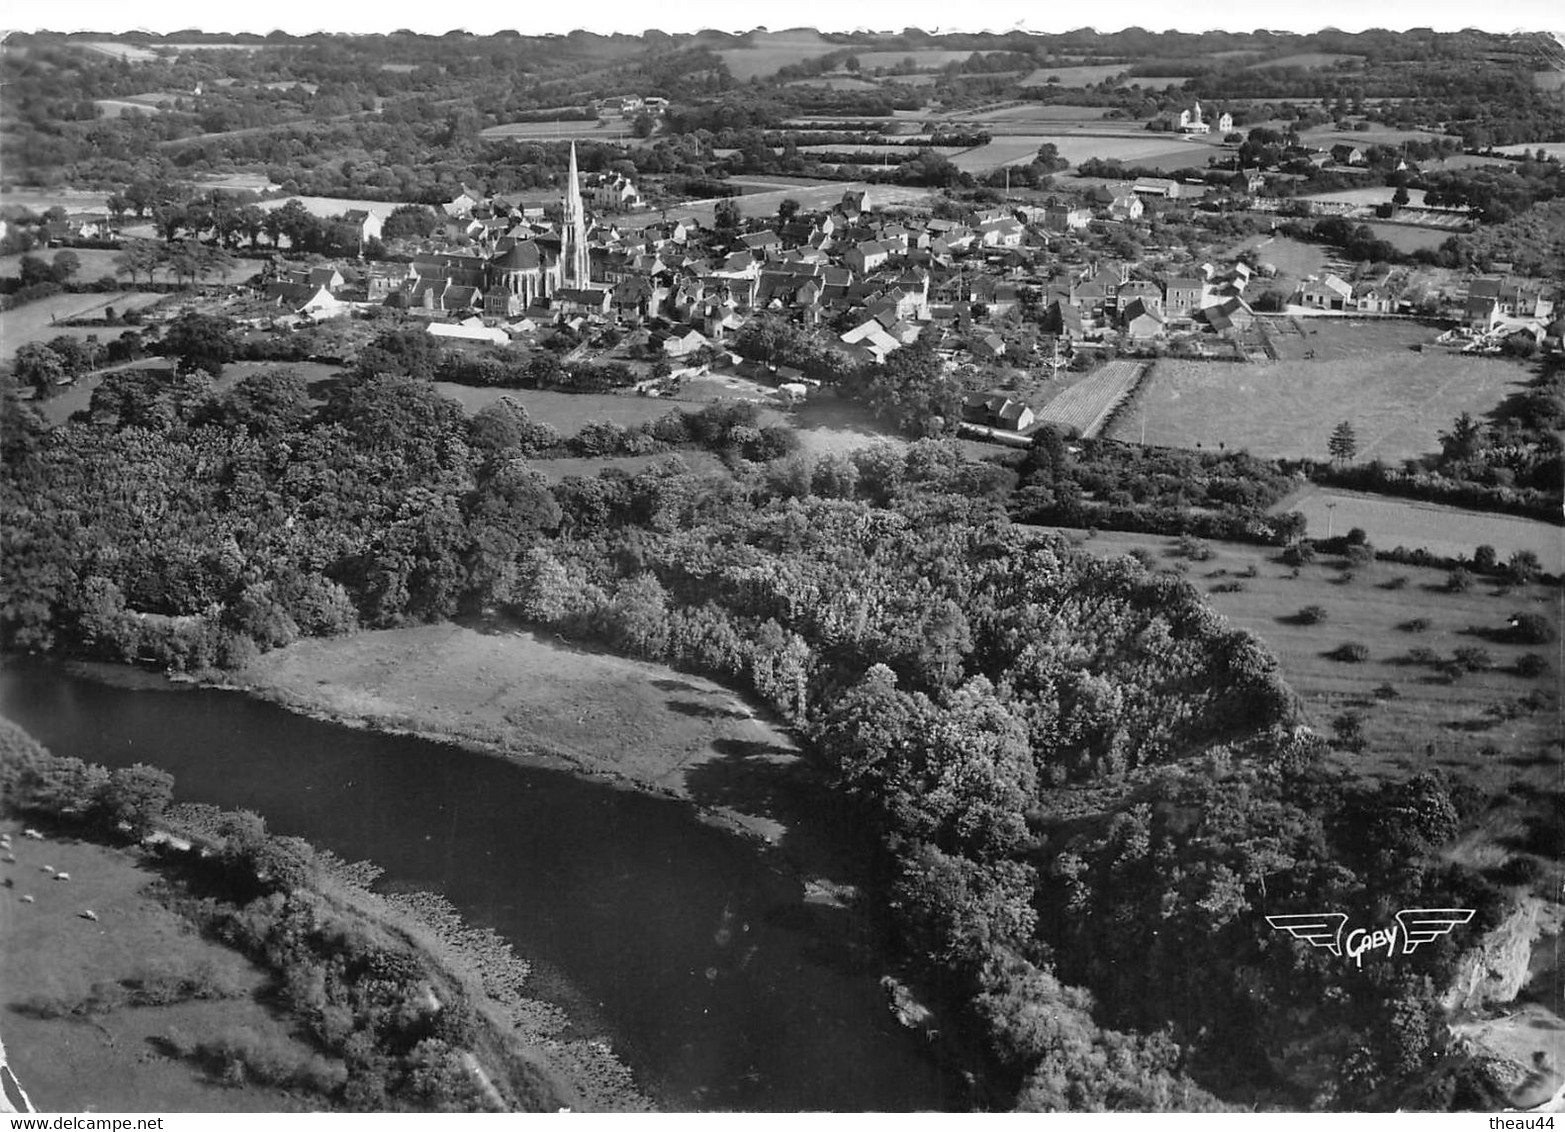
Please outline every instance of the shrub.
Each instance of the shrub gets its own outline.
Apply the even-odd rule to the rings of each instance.
[[[1328,619],[1328,613],[1325,608],[1317,604],[1313,604],[1302,608],[1296,616],[1297,623],[1309,625],[1318,624]]]
[[[1452,593],[1459,593],[1466,592],[1471,589],[1473,579],[1471,573],[1463,568],[1459,567],[1449,572],[1447,576],[1445,587],[1446,591]]]
[[[1397,688],[1389,683],[1383,683],[1374,689],[1373,693],[1376,698],[1382,700],[1390,700],[1400,698],[1401,694]]]
[[[1350,663],[1360,663],[1368,659],[1369,653],[1367,646],[1358,642],[1345,642],[1327,654],[1333,660]]]
[[[1407,656],[1409,662],[1417,665],[1436,666],[1443,662],[1440,654],[1434,650],[1420,645],[1410,650]]]
[[[1334,744],[1341,749],[1356,753],[1363,751],[1368,743],[1363,733],[1363,716],[1350,712],[1335,717],[1332,722]]]
[[[1534,653],[1522,655],[1515,663],[1515,670],[1517,674],[1525,678],[1534,678],[1544,675],[1548,670],[1548,661],[1544,656]]]
[[[1301,541],[1285,549],[1282,555],[1282,560],[1285,564],[1296,567],[1308,564],[1315,560],[1316,552],[1313,544]]]
[[[1379,584],[1381,588],[1392,591],[1403,590],[1407,585],[1409,580],[1407,576],[1403,575],[1397,575]]]
[[[1236,581],[1227,581],[1215,585],[1211,588],[1211,592],[1216,593],[1226,593],[1243,592],[1246,588],[1242,582]]]
[[[1428,619],[1422,618],[1414,618],[1401,624],[1399,628],[1406,632],[1417,633],[1421,633],[1427,631],[1430,627],[1430,623]]]
[[[1480,647],[1472,646],[1464,646],[1455,650],[1454,661],[1467,671],[1484,671],[1493,666],[1493,658],[1489,651]]]
[[[1526,644],[1543,644],[1553,639],[1554,629],[1548,618],[1541,614],[1530,612],[1514,616],[1509,623],[1509,636],[1511,640]]]

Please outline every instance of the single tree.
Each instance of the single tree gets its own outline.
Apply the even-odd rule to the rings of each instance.
[[[1333,460],[1348,461],[1354,457],[1357,451],[1356,433],[1351,423],[1345,420],[1339,423],[1333,431],[1329,440],[1328,449]]]

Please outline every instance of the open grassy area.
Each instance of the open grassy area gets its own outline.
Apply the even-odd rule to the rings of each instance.
[[[1434,330],[1409,322],[1365,324],[1323,319],[1302,321],[1306,336],[1279,339],[1291,353],[1313,349],[1315,359],[1294,358],[1260,366],[1160,359],[1144,384],[1137,406],[1121,416],[1109,433],[1115,439],[1140,440],[1144,421],[1146,443],[1171,447],[1244,449],[1261,456],[1326,458],[1329,434],[1339,421],[1348,420],[1357,432],[1358,458],[1393,461],[1438,451],[1437,435],[1464,411],[1481,417],[1530,380],[1529,367],[1502,359],[1459,354],[1433,348],[1415,354],[1408,346],[1433,341]]]
[[[1250,64],[1247,69],[1255,70],[1279,68],[1300,68],[1310,70],[1328,68],[1345,61],[1362,61],[1365,57],[1361,55],[1352,54],[1317,52],[1308,52],[1289,55]]]
[[[40,248],[28,254],[51,262],[60,251],[68,250],[78,257],[80,266],[72,281],[94,281],[106,275],[111,277],[116,275],[115,258],[121,253],[117,250],[94,248],[46,249]],[[20,271],[21,254],[0,257],[0,276],[17,276]]]
[[[402,729],[625,780],[688,799],[687,773],[737,747],[790,761],[799,758],[791,740],[732,692],[708,680],[654,664],[589,651],[495,624],[481,631],[447,624],[305,641],[267,654],[240,675],[253,691],[289,706],[379,728]],[[725,818],[772,840],[783,832],[766,811],[718,807]]]
[[[39,299],[9,311],[0,312],[0,362],[9,362],[24,344],[47,341],[59,336],[84,337],[95,334],[102,343],[118,337],[132,327],[96,327],[74,328],[57,325],[59,321],[91,315],[101,317],[104,308],[112,306],[119,312],[148,307],[166,298],[163,294],[134,292],[109,292],[105,293],[62,293]]]
[[[1211,542],[1212,557],[1202,562],[1175,557],[1178,539],[1121,532],[1066,532],[1092,554],[1115,555],[1143,547],[1160,567],[1180,570],[1231,622],[1260,636],[1279,660],[1285,679],[1304,700],[1313,727],[1329,737],[1333,719],[1349,711],[1363,715],[1364,753],[1339,752],[1334,758],[1363,776],[1393,778],[1426,769],[1441,769],[1468,780],[1489,796],[1520,793],[1519,782],[1541,791],[1559,789],[1561,768],[1558,735],[1560,644],[1518,645],[1492,639],[1517,612],[1539,612],[1560,624],[1561,594],[1539,585],[1507,589],[1482,581],[1465,593],[1446,593],[1444,571],[1379,563],[1359,567],[1344,585],[1342,560],[1324,558],[1297,571],[1280,563],[1275,549]],[[1409,659],[1417,647],[1450,659],[1458,648],[1482,648],[1491,655],[1492,668],[1449,679],[1432,667]],[[1548,657],[1546,672],[1530,678],[1516,674],[1515,663],[1529,652]],[[1369,656],[1356,664],[1327,656],[1349,641],[1365,644]],[[1321,621],[1306,625],[1296,614],[1313,605],[1325,611]],[[1537,710],[1518,709],[1516,701],[1532,692],[1543,698]],[[1516,708],[1514,718],[1501,719],[1489,709]],[[1387,684],[1396,696],[1382,699],[1375,692]],[[1420,632],[1408,627],[1419,619],[1428,623]]]
[[[299,1111],[309,1106],[282,1090],[255,1086],[231,1089],[187,1063],[165,1055],[159,1041],[173,1028],[199,1043],[247,1028],[280,1048],[294,1048],[302,1058],[313,1051],[290,1035],[291,1026],[256,999],[267,975],[238,954],[191,931],[189,923],[143,893],[157,875],[131,854],[76,840],[34,841],[21,836],[21,823],[6,821],[0,827],[12,835],[16,863],[0,865],[9,888],[0,891],[0,991],[9,1064],[34,1104],[42,1111],[134,1112]],[[34,998],[83,1000],[94,984],[162,975],[191,976],[205,972],[209,982],[229,988],[233,997],[160,1006],[125,1007],[88,1018],[41,1018],[24,1006]],[[43,865],[71,874],[68,882],[55,881]],[[84,909],[94,911],[96,923],[80,917]]]
[[[588,422],[610,422],[624,426],[635,426],[664,416],[676,406],[667,400],[629,395],[605,394],[572,394],[546,390],[483,388],[437,381],[434,387],[444,395],[459,401],[470,415],[506,396],[523,405],[534,422],[550,424],[566,437],[574,435]]]
[[[1129,64],[1094,65],[1049,67],[1040,68],[1021,82],[1021,86],[1059,85],[1065,87],[1084,87],[1091,86],[1127,73]],[[1147,81],[1161,86],[1166,80],[1158,79]]]
[[[1260,279],[1255,286],[1269,290],[1275,289],[1291,294],[1306,275],[1322,273],[1329,258],[1323,246],[1271,235],[1254,235],[1226,250],[1225,256],[1234,257],[1245,251],[1254,250],[1261,264],[1275,267],[1277,274],[1272,280]]]
[[[487,138],[510,138],[538,142],[582,140],[602,140],[632,136],[633,120],[615,117],[592,120],[565,119],[555,122],[521,122],[490,127],[481,131],[481,136]]]
[[[1009,164],[1026,164],[1035,156],[1040,146],[1046,143],[1053,144],[1061,157],[1076,166],[1092,157],[1165,169],[1204,166],[1211,147],[1200,143],[1183,142],[1166,134],[1120,134],[1104,135],[1064,132],[997,136],[987,144],[959,154],[953,161],[962,171],[978,173]]]
[[[1274,511],[1301,511],[1308,520],[1307,535],[1313,539],[1339,535],[1355,527],[1365,529],[1372,543],[1383,548],[1422,548],[1446,557],[1471,556],[1479,545],[1493,546],[1503,561],[1518,549],[1535,552],[1546,571],[1559,574],[1565,566],[1565,529],[1545,522],[1513,516],[1470,511],[1409,500],[1323,488],[1310,487],[1283,500]]]
[[[1427,248],[1438,248],[1455,234],[1452,230],[1434,227],[1426,227],[1381,223],[1370,221],[1368,225],[1378,239],[1384,240],[1402,252],[1408,253]]]

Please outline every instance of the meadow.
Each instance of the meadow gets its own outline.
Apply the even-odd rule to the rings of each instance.
[[[1262,265],[1271,265],[1277,272],[1272,280],[1257,280],[1257,288],[1282,290],[1290,295],[1305,276],[1319,273],[1326,267],[1327,255],[1322,246],[1270,235],[1256,235],[1245,239],[1227,250],[1224,256],[1235,257],[1243,252],[1253,250]]]
[[[1489,796],[1558,787],[1559,644],[1529,645],[1499,640],[1513,614],[1536,611],[1560,625],[1561,592],[1542,585],[1508,587],[1481,580],[1465,593],[1446,592],[1444,571],[1378,562],[1346,570],[1342,559],[1325,557],[1296,569],[1282,564],[1275,549],[1221,542],[1205,543],[1206,561],[1181,556],[1177,539],[1136,533],[1063,531],[1086,552],[1107,556],[1145,549],[1155,567],[1181,573],[1230,622],[1259,636],[1278,659],[1285,680],[1302,698],[1312,727],[1325,736],[1333,735],[1333,720],[1346,713],[1360,716],[1366,751],[1338,751],[1332,758],[1356,776],[1391,779],[1426,770],[1440,770],[1470,781]],[[1410,653],[1420,648],[1449,661],[1460,647],[1485,650],[1488,666],[1452,676]],[[1541,675],[1521,676],[1514,666],[1527,654],[1550,654]],[[1369,654],[1356,663],[1329,656],[1345,643],[1362,643]],[[1313,624],[1297,614],[1314,605],[1324,612]],[[1529,694],[1538,697],[1530,710],[1516,702]],[[1393,545],[1369,531],[1373,545]]]
[[[1342,320],[1303,319],[1304,338],[1278,336],[1290,353],[1313,350],[1315,358],[1291,357],[1270,364],[1237,364],[1160,359],[1143,385],[1136,405],[1118,419],[1108,434],[1115,439],[1140,440],[1144,422],[1146,443],[1170,447],[1247,450],[1259,456],[1326,459],[1328,438],[1339,421],[1349,420],[1358,435],[1358,458],[1394,461],[1438,451],[1437,435],[1464,411],[1480,417],[1527,384],[1532,374],[1526,366],[1498,358],[1464,355],[1430,347],[1417,355],[1408,347],[1432,342],[1435,332],[1414,322],[1359,323]]]
[[[100,341],[108,341],[124,333],[129,327],[66,327],[57,325],[56,321],[98,314],[107,306],[114,306],[118,312],[149,307],[165,298],[162,294],[134,292],[112,292],[108,293],[61,293],[40,299],[9,311],[0,312],[0,361],[9,362],[24,344],[47,341],[60,336],[84,338],[95,334]]]
[[[813,30],[801,29],[782,33],[756,33],[750,46],[723,49],[715,52],[726,64],[731,75],[738,81],[747,82],[753,77],[770,76],[785,66],[811,59],[843,49],[843,45],[828,42]]]
[[[607,422],[629,427],[657,419],[677,407],[668,400],[630,395],[604,394],[573,394],[547,390],[477,387],[437,381],[434,386],[440,393],[459,402],[468,414],[474,414],[503,397],[508,397],[523,405],[534,422],[549,424],[566,437],[574,436],[589,422]]]
[[[480,131],[480,136],[488,139],[505,138],[542,142],[587,141],[630,137],[633,133],[633,120],[613,117],[593,120],[571,119],[543,122],[520,122],[494,126]]]
[[[1549,573],[1565,573],[1565,529],[1545,522],[1513,516],[1471,511],[1410,500],[1312,486],[1281,501],[1273,511],[1298,511],[1307,517],[1307,537],[1318,538],[1340,535],[1355,527],[1371,532],[1371,541],[1384,548],[1422,548],[1444,557],[1471,557],[1479,545],[1493,546],[1502,561],[1518,550],[1532,551]]]
[[[1025,87],[1056,85],[1064,87],[1084,87],[1093,86],[1127,73],[1129,64],[1106,64],[1098,65],[1047,67],[1039,69],[1018,84]],[[1159,79],[1154,81],[1160,84],[1166,80]],[[1050,82],[1057,77],[1058,83]]]
[[[0,827],[13,834],[15,863],[2,865],[7,887],[0,892],[0,985],[7,987],[5,1029],[10,1066],[39,1111],[254,1111],[300,1111],[308,1107],[285,1091],[255,1084],[236,1089],[162,1052],[162,1039],[173,1029],[198,1043],[249,1030],[279,1050],[292,1049],[301,1059],[310,1056],[311,1046],[290,1034],[291,1022],[272,1013],[262,1001],[268,978],[241,955],[203,937],[192,925],[145,894],[159,877],[130,853],[70,839],[22,839],[18,822],[6,821]],[[120,981],[189,978],[227,992],[225,997],[152,1006],[124,1006],[81,1017],[40,1017],[26,1001],[84,1002],[99,983],[123,992]],[[44,865],[71,874],[70,882],[58,883],[42,870]],[[94,923],[80,917],[88,908],[99,918]]]
[[[952,159],[963,172],[982,173],[1008,164],[1028,164],[1043,144],[1053,144],[1061,157],[1075,166],[1093,157],[1168,170],[1205,165],[1211,147],[1171,140],[1169,135],[1143,134],[1102,135],[1052,132],[1023,135],[994,137],[989,143],[966,151]]]
[[[1377,238],[1385,241],[1404,253],[1409,253],[1423,249],[1436,249],[1453,236],[1453,230],[1441,227],[1426,227],[1368,221],[1367,225]]]
[[[112,249],[91,248],[49,249],[40,248],[28,254],[51,262],[59,250],[69,250],[78,257],[80,265],[72,281],[94,281],[104,276],[116,276],[116,257],[121,253]],[[19,274],[22,254],[0,257],[0,276],[14,276]]]
[[[1279,68],[1299,68],[1310,70],[1332,67],[1344,61],[1364,61],[1363,55],[1317,52],[1307,52],[1289,55],[1250,64],[1246,69],[1257,70]]]

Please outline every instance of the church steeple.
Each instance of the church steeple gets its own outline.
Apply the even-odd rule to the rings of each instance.
[[[581,200],[575,143],[571,142],[568,176],[563,208],[563,224],[561,252],[562,287],[574,289],[584,289],[590,285],[590,266],[586,235],[586,220]]]

